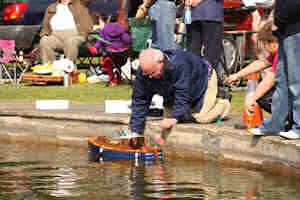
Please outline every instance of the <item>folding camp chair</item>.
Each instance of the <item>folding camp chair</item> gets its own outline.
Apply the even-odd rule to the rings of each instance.
[[[151,43],[152,35],[152,22],[149,18],[141,19],[129,18],[129,24],[132,41],[132,43],[131,47],[134,52],[136,52],[136,55],[143,50],[149,47],[149,43]]]
[[[148,47],[147,43],[152,37],[152,22],[148,19],[139,19],[129,18],[130,32],[132,43],[130,47],[126,47],[118,50],[118,51],[111,49],[102,49],[104,54],[104,58],[102,60],[101,65],[101,69],[104,73],[108,73],[109,79],[107,85],[112,86],[121,83],[121,78],[123,74],[132,84],[132,79],[133,79],[132,75],[134,74],[132,68],[131,61],[130,63],[130,75],[122,70],[122,66],[126,65],[128,58],[132,61],[138,57],[139,52]],[[98,40],[100,40],[105,43],[110,43],[110,41],[107,41],[100,37],[99,34],[93,34],[89,34]]]
[[[22,60],[22,62],[17,58],[15,48],[15,41],[13,40],[0,40],[0,82],[4,82],[5,79],[9,79],[10,82],[14,85],[19,84],[20,80],[21,81],[24,74],[29,68],[34,59],[33,55],[37,50],[38,49],[34,49],[30,54],[27,54],[23,55],[23,58],[30,58],[29,62],[28,62],[24,65]]]
[[[3,78],[9,78],[10,82],[13,84],[17,83],[13,80],[16,80],[12,73],[10,68],[9,67],[8,69],[9,65],[13,65],[13,72],[16,71],[15,60],[15,41],[13,40],[0,40],[0,47],[1,51],[0,62],[0,80],[3,81]],[[4,72],[4,77],[3,74],[3,70]]]

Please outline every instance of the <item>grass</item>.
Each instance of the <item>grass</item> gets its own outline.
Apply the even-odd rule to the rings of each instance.
[[[55,85],[47,86],[38,86],[34,85],[22,84],[17,87],[9,84],[0,85],[0,101],[31,101],[40,100],[53,99],[52,100],[65,99],[78,103],[103,103],[107,99],[115,100],[120,99],[130,99],[131,95],[131,85],[122,85],[117,87],[109,88],[105,86],[107,85],[100,83],[102,84],[74,84],[68,87],[61,86]]]
[[[95,84],[91,84],[85,83],[83,84],[75,84],[68,87],[64,87],[63,85],[49,85],[41,86],[26,84],[21,84],[18,86],[14,86],[10,84],[6,84],[0,85],[0,102],[11,101],[15,102],[17,101],[21,102],[22,101],[49,100],[47,99],[56,100],[65,99],[77,103],[103,103],[107,100],[121,100],[119,99],[127,100],[131,98],[132,90],[131,85],[122,85],[115,87],[109,88],[103,83]],[[232,101],[232,112],[241,112],[243,109],[245,95],[245,91],[235,91],[231,92],[233,96]]]

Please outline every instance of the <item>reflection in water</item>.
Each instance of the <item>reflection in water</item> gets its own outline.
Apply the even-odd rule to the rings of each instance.
[[[265,173],[236,168],[226,167],[220,167],[213,163],[185,160],[166,160],[161,163],[139,163],[127,161],[117,161],[105,160],[97,163],[88,162],[87,152],[82,149],[74,149],[66,147],[48,146],[25,146],[13,144],[0,144],[0,199],[34,199],[43,199],[47,200],[58,199],[114,199],[189,199],[224,200],[241,199],[245,200],[260,199],[274,200],[285,199],[300,199],[300,183],[284,177],[273,176]]]

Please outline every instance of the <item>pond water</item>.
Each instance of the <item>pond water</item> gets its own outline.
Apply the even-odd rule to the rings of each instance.
[[[278,200],[293,200],[300,199],[300,181],[268,173],[248,170],[242,168],[222,167],[210,162],[195,161],[179,159],[166,159],[161,163],[154,165],[143,165],[140,163],[131,163],[126,161],[94,163],[96,162],[88,162],[88,154],[84,148],[39,145],[7,144],[2,143],[0,146],[0,199],[7,199],[11,200],[22,199],[28,199],[33,200],[38,199],[49,200],[57,199],[62,200],[69,199],[88,200],[103,199],[107,200],[146,199],[188,199],[229,200],[238,199],[249,200],[255,199]]]

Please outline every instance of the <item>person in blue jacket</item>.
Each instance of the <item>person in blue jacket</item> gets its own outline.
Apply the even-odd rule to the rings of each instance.
[[[132,102],[131,106],[132,110],[130,122],[131,136],[134,137],[142,136],[144,132],[146,118],[153,95],[158,94],[163,97],[165,110],[172,110],[171,115],[159,122],[162,129],[169,129],[178,123],[184,122],[187,118],[195,120],[194,122],[201,123],[210,123],[216,121],[219,116],[222,120],[228,115],[230,108],[230,101],[227,99],[217,99],[217,80],[216,73],[207,62],[192,53],[180,50],[171,50],[163,51],[156,49],[149,48],[142,51],[139,56],[140,66],[136,73],[136,78],[133,89]]]

